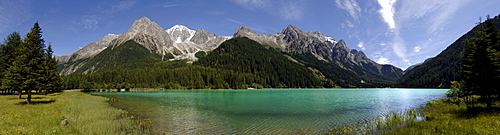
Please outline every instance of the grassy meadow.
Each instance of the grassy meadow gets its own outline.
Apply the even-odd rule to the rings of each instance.
[[[59,93],[53,93],[45,95],[33,95],[32,105],[26,105],[26,99],[21,99],[17,99],[17,95],[0,95],[0,134],[147,134],[150,130],[148,122],[141,121],[137,120],[130,116],[124,111],[112,107],[107,103],[109,99],[102,97],[96,96],[74,91],[66,91]],[[63,126],[60,122],[66,118],[67,124]],[[27,96],[23,94],[23,98]]]

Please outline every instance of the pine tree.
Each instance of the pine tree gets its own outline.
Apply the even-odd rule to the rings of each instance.
[[[42,85],[43,83],[43,90],[46,90],[46,93],[50,93],[48,92],[59,90],[60,86],[60,78],[59,74],[57,70],[57,64],[55,59],[53,56],[53,51],[51,45],[49,45],[45,51],[43,59],[43,69],[44,71]]]
[[[15,58],[11,66],[7,70],[5,77],[6,83],[5,85],[14,90],[19,90],[19,98],[21,98],[22,90],[25,90],[28,95],[27,100],[27,104],[31,104],[31,90],[38,90],[42,88],[41,82],[44,80],[43,75],[44,71],[43,68],[44,46],[45,48],[44,41],[41,34],[42,32],[37,22],[36,22],[30,32],[26,34],[26,37],[24,38],[24,42],[20,44],[20,46],[15,49]]]
[[[500,95],[499,91],[496,86],[496,84],[499,80],[499,75],[498,68],[500,67],[498,62],[499,54],[497,50],[499,40],[498,31],[493,25],[493,23],[489,17],[485,23],[486,25],[481,26],[480,30],[476,31],[477,36],[472,38],[472,40],[467,40],[464,48],[461,67],[461,76],[463,80],[463,84],[462,93],[465,93],[466,99],[468,105],[473,105],[471,97],[473,95],[477,95],[481,96],[481,99],[485,101],[487,105],[487,108],[491,108],[492,103],[494,97]]]
[[[4,42],[0,47],[0,89],[1,89],[10,93],[12,89],[5,85],[6,80],[5,77],[8,68],[12,65],[13,61],[15,58],[15,52],[16,48],[20,46],[22,42],[21,36],[18,32],[14,32],[7,36],[7,37]]]

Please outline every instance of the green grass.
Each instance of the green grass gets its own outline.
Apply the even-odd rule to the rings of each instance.
[[[0,134],[145,134],[149,133],[150,129],[147,122],[137,120],[130,116],[124,111],[111,107],[107,102],[109,99],[103,97],[95,96],[79,92],[69,91],[68,92],[56,93],[45,95],[33,95],[32,105],[25,105],[26,99],[18,99],[16,95],[0,95]],[[61,120],[67,119],[68,125],[61,125]],[[24,98],[27,96],[23,95]]]
[[[384,132],[384,134],[409,134],[407,133],[416,134],[480,134],[484,135],[491,134],[496,134],[500,133],[500,110],[487,110],[482,108],[482,105],[475,105],[480,107],[467,111],[465,105],[457,105],[450,102],[450,101],[446,99],[442,100],[433,101],[429,103],[424,107],[422,109],[428,119],[429,120],[423,121],[418,121],[408,122],[400,126]]]
[[[425,135],[440,134],[467,135],[471,134],[492,135],[500,133],[500,109],[496,108],[492,110],[486,110],[484,105],[480,104],[474,105],[477,107],[468,111],[465,105],[458,105],[453,103],[448,99],[430,101],[428,104],[418,109],[406,111],[399,113],[394,113],[382,116],[372,120],[363,120],[358,123],[354,123],[332,128],[325,134],[385,134],[389,135],[400,134],[410,134]],[[417,119],[422,118],[422,120]]]

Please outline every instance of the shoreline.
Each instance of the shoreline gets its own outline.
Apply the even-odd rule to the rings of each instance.
[[[39,103],[34,105],[20,105],[15,103],[23,101],[25,99],[14,99],[15,95],[0,95],[0,107],[10,106],[9,111],[19,113],[19,110],[29,109],[32,114],[28,119],[37,119],[39,123],[44,123],[43,125],[30,123],[24,124],[29,126],[21,127],[11,126],[7,125],[4,129],[0,129],[0,134],[32,134],[36,133],[63,134],[103,134],[101,133],[112,134],[122,133],[131,134],[146,134],[152,131],[147,122],[141,120],[129,114],[128,111],[111,106],[110,99],[102,96],[96,96],[76,90],[66,90],[63,92],[57,93],[53,93],[46,95],[34,95],[34,101]],[[391,126],[374,131],[376,133],[398,133],[410,133],[405,131],[412,131],[414,127],[409,127],[406,125],[426,125],[428,120],[422,121],[411,121],[403,122],[399,121]],[[439,108],[447,98],[428,102],[420,108],[426,108],[431,105],[435,108]],[[438,114],[434,113],[430,117],[426,111],[422,116],[429,117],[433,122],[437,122]],[[41,119],[37,117],[41,116],[39,113],[49,113],[49,116],[45,116],[46,119]],[[94,123],[104,122],[107,124],[97,125],[93,125],[83,121],[90,121]],[[67,119],[69,125],[60,125],[60,121]],[[14,114],[7,113],[4,118]],[[486,131],[476,132],[477,133],[489,133]],[[44,103],[46,100],[55,102]],[[9,118],[2,121],[9,122]],[[500,117],[494,118],[500,121]],[[335,128],[340,131],[343,128]],[[126,131],[121,131],[124,129],[130,129]],[[0,125],[6,125],[1,122]],[[328,135],[333,132],[327,132]],[[0,110],[0,112],[7,110]],[[108,127],[104,129],[101,127]],[[18,116],[13,117],[18,118]],[[387,118],[392,118],[392,116]]]
[[[127,91],[124,89],[120,89],[120,91],[117,90],[119,89],[93,89],[89,90],[77,89],[71,89],[73,90],[77,90],[81,92],[146,92],[165,91],[195,91],[214,90],[254,90],[273,89],[359,89],[357,90],[362,89],[449,89],[447,88],[257,88],[237,89],[171,89],[153,88],[134,88]]]
[[[454,103],[449,99],[440,99],[431,101],[417,109],[407,110],[402,113],[394,113],[379,117],[384,119],[378,119],[378,118],[369,120],[365,123],[352,123],[337,127],[333,127],[324,134],[404,134],[455,134],[459,135],[464,134],[464,135],[473,134],[490,134],[492,135],[500,133],[500,112],[496,111],[467,111],[466,105],[458,105]],[[486,105],[475,104],[479,106],[479,110]],[[500,102],[497,102],[497,108],[498,106]]]
[[[375,121],[374,121],[375,119],[385,117],[383,118],[388,119],[392,117],[392,113],[388,115],[383,115],[375,117],[372,119],[360,119],[360,121],[369,121],[374,123],[378,123]],[[372,89],[383,89],[392,90],[401,89],[399,88],[340,88],[341,89],[355,90]],[[328,90],[329,89],[334,90],[339,88],[308,88],[309,89],[320,89],[318,90],[324,89]],[[292,88],[295,89],[307,89],[305,88]],[[430,102],[433,102],[431,101],[425,103],[423,103],[422,106]],[[404,111],[409,111],[407,110],[401,110],[400,113]],[[415,114],[416,112],[414,111],[410,114]],[[235,90],[233,89],[223,89],[226,90]],[[182,91],[191,91],[189,90],[179,90]],[[245,89],[236,89],[239,90],[247,90]],[[415,120],[416,119],[417,119],[416,117],[421,117],[419,116],[415,116]],[[280,88],[274,88],[278,90],[282,88]],[[328,132],[328,129],[325,129],[325,134],[327,130]],[[284,89],[291,89],[289,88],[283,88]],[[208,90],[206,89],[200,89],[203,90]],[[166,91],[171,91],[169,90],[163,90]],[[171,90],[174,91],[178,91],[176,90]],[[161,90],[157,90],[155,91],[159,91]],[[339,125],[338,127],[340,127]]]

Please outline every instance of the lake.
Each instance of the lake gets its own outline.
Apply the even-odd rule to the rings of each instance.
[[[349,123],[359,122],[363,119],[371,119],[385,114],[417,108],[433,100],[447,98],[444,94],[448,89],[384,89],[369,88],[365,89],[268,89],[246,90],[212,90],[178,91],[138,92],[94,93],[91,94],[108,97],[112,99],[111,105],[127,111],[137,118],[151,120],[155,133],[160,134],[164,133],[169,134],[287,134],[308,133],[312,134],[321,133],[331,127]]]

